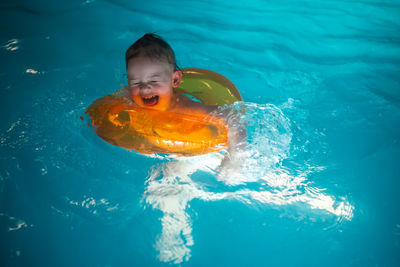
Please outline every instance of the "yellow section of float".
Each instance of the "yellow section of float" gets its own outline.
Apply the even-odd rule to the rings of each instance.
[[[144,154],[163,153],[189,156],[219,151],[228,145],[228,130],[222,119],[200,114],[184,114],[155,110],[134,106],[129,106],[123,103],[122,99],[117,93],[96,100],[87,110],[97,134],[107,142],[128,149],[132,149]],[[206,70],[190,68],[192,69],[183,69],[183,76],[181,84],[176,90],[192,96],[196,98],[207,105],[218,105],[229,104],[242,99],[238,90],[228,79],[214,72]]]
[[[194,68],[186,68],[182,70],[183,76],[179,87],[174,90],[185,93],[193,96],[199,100],[203,103],[207,105],[216,105],[220,106],[226,104],[230,104],[242,100],[240,93],[234,84],[230,80],[223,76],[215,72],[209,70]]]

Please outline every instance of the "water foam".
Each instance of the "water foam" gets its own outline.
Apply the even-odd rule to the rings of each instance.
[[[161,219],[162,231],[155,243],[155,247],[159,252],[159,259],[164,262],[180,263],[190,258],[190,247],[194,245],[191,220],[187,212],[190,200],[199,199],[205,201],[216,201],[224,199],[229,199],[243,202],[249,205],[270,205],[280,206],[298,203],[306,204],[312,210],[320,210],[350,221],[353,215],[353,207],[344,199],[336,201],[334,197],[324,193],[322,189],[311,186],[306,176],[322,168],[309,167],[305,170],[291,170],[284,166],[282,162],[290,157],[292,146],[292,134],[290,121],[275,105],[260,105],[240,102],[223,108],[219,111],[228,116],[228,123],[230,127],[244,127],[247,131],[247,141],[245,146],[239,142],[232,144],[233,148],[223,153],[217,153],[188,158],[181,158],[154,166],[147,180],[143,200],[154,209],[160,210],[163,214]],[[215,188],[195,180],[192,175],[198,172],[212,174],[219,184],[217,193]],[[226,156],[232,159],[220,166]]]

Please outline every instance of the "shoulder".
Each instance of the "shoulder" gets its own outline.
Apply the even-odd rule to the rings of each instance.
[[[192,99],[188,96],[180,93],[176,93],[174,96],[174,104],[171,111],[173,111],[179,113],[196,114],[198,113],[203,114],[207,114],[213,112],[216,108],[216,106],[208,106],[203,103],[196,101]]]

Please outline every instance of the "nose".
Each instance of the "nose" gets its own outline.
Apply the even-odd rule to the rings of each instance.
[[[141,83],[139,87],[141,90],[151,89],[151,87],[149,83]]]

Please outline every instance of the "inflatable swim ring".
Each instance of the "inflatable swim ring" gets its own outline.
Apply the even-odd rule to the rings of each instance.
[[[222,119],[203,114],[183,114],[156,110],[135,106],[126,105],[121,96],[117,93],[97,99],[87,110],[97,134],[104,140],[110,143],[127,149],[131,149],[145,154],[162,153],[189,156],[209,153],[219,151],[228,145],[228,130]],[[192,68],[182,69],[183,74],[182,81],[176,91],[189,95],[207,105],[223,105],[243,100],[235,85],[222,75],[208,70]]]

